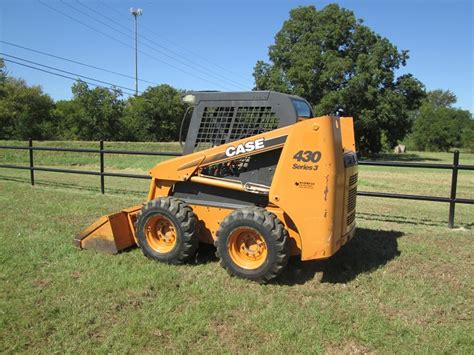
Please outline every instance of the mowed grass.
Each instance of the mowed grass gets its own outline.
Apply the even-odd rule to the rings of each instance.
[[[149,261],[136,249],[114,256],[75,249],[71,241],[74,235],[100,216],[142,202],[146,196],[148,181],[114,178],[106,178],[106,195],[99,194],[99,177],[36,172],[36,187],[29,186],[29,172],[0,169],[0,352],[114,352],[163,352],[354,353],[372,352],[387,353],[472,353],[474,349],[472,307],[473,296],[474,206],[459,205],[456,209],[456,230],[447,229],[448,205],[439,203],[393,200],[359,197],[357,236],[333,257],[325,261],[301,262],[293,257],[286,272],[270,285],[260,285],[228,276],[215,259],[213,247],[201,246],[195,261],[190,265],[172,266]],[[360,167],[360,189],[442,195],[449,193],[435,186],[450,181],[450,172],[440,171],[439,176],[428,170]],[[141,157],[117,156],[106,160],[108,170],[145,173],[155,164],[156,158],[145,161]],[[97,165],[86,156],[78,163],[65,156],[58,162],[51,152],[44,156],[44,166],[61,166],[81,169]],[[459,196],[473,198],[474,176],[472,172],[460,172]],[[16,157],[0,151],[0,163],[17,163]],[[449,155],[431,153],[429,158],[442,162],[449,161]],[[124,144],[123,149],[140,150],[140,144]],[[413,158],[423,161],[424,153],[415,153]]]
[[[364,191],[370,191],[425,195],[430,196],[434,196],[449,197],[451,190],[451,170],[446,170],[419,168],[408,168],[373,166],[360,166],[360,172],[359,190]],[[435,152],[415,152],[411,153],[398,155],[390,154],[381,155],[378,160],[416,163],[449,164],[453,164],[453,153]],[[457,197],[462,198],[474,199],[474,172],[466,170],[459,170],[458,174]],[[466,165],[474,165],[474,154],[461,151],[460,155],[459,164]]]

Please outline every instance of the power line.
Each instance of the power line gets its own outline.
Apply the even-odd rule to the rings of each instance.
[[[71,72],[56,68],[32,61],[19,57],[0,52],[0,55],[5,56],[19,60],[46,68],[54,70],[71,75],[72,75],[83,78],[88,80],[92,80],[100,83],[123,89],[123,90],[134,91],[133,89],[115,84],[86,76]]]
[[[75,81],[79,80],[78,79],[73,77],[67,76],[62,74],[56,73],[43,69],[32,66],[12,60],[8,59],[4,59],[5,62],[13,63],[22,66],[26,67],[46,73],[60,77],[66,78]],[[103,88],[109,90],[112,88],[102,86],[85,80],[80,80],[90,85],[97,87]],[[132,94],[124,92],[120,92],[124,95],[133,96]]]
[[[142,34],[140,35],[141,39],[143,39],[166,51],[171,53],[175,56],[184,60],[190,63],[195,66],[199,67],[206,71],[205,75],[206,74],[211,73],[215,78],[219,79],[223,79],[232,85],[236,84],[238,88],[248,87],[247,85],[224,76],[200,64],[195,62],[176,52],[162,45]],[[78,0],[76,2],[85,8],[103,18],[124,29],[128,32],[130,32],[130,29],[119,22],[109,17],[104,15]],[[167,54],[157,50],[158,52],[171,58],[173,58]],[[140,26],[143,28],[148,28],[142,24]],[[64,3],[69,6],[69,5],[62,0],[60,1]],[[184,65],[188,65],[181,62]],[[218,77],[214,76],[218,75]],[[212,65],[216,66],[215,64]]]
[[[141,23],[141,27],[148,30],[151,33],[174,46],[194,56],[199,58],[205,62],[226,72],[234,76],[239,76],[239,75],[225,67],[222,66],[212,61],[196,52],[193,51],[188,48],[168,39],[161,34],[159,34],[153,30],[149,27]],[[107,4],[108,3],[101,1],[103,2],[99,2],[99,5],[110,10],[116,13],[117,15],[122,16],[121,12]],[[243,85],[248,85],[249,81],[248,83]]]
[[[228,73],[234,76],[238,76],[240,75],[220,65],[213,62],[199,54],[185,47],[166,39],[165,40],[167,41],[173,45],[187,52],[195,57],[199,58],[203,61]],[[143,24],[142,23],[142,28],[143,28],[149,31],[150,33],[160,37],[164,40],[164,38],[151,29],[147,26]],[[238,82],[248,88],[250,81],[246,82],[247,83],[240,82]],[[250,84],[251,87],[254,84]]]
[[[158,43],[142,34],[141,38],[171,53],[175,56],[184,60],[190,63],[195,66],[199,67],[205,70],[207,75],[210,73],[218,79],[223,79],[232,85],[236,84],[238,88],[242,88],[247,86],[247,85],[224,76],[220,74],[218,74],[214,71],[200,64],[195,62],[176,52]],[[125,29],[126,31],[130,31],[130,29],[122,24],[109,17],[104,15],[78,0],[75,1],[90,11],[104,18],[118,26]],[[170,56],[158,50],[156,50],[160,53],[169,57]],[[144,24],[139,25],[143,28],[147,28]],[[102,3],[101,4],[107,7],[112,9],[111,7]],[[180,62],[184,65],[190,65]],[[215,74],[219,75],[217,78]],[[116,12],[118,10],[113,9]],[[217,66],[213,64],[211,65]],[[200,72],[204,73],[203,71]]]
[[[215,79],[227,82],[227,84],[232,86],[238,89],[244,89],[239,83],[235,84],[231,81],[215,74],[204,67],[204,70],[198,68],[194,65],[190,65],[184,61],[192,62],[189,60],[179,55],[180,54],[174,56],[167,53],[168,52],[173,52],[162,46],[142,35],[141,34],[141,38],[146,40],[159,47],[164,48],[167,52],[161,50],[142,42],[142,46],[143,46],[164,56],[177,62],[186,67],[199,72],[202,74],[210,76]],[[133,40],[133,36],[129,34],[130,29],[126,27],[121,24],[118,25],[123,28],[128,32],[125,32],[118,29],[95,17],[65,1],[60,0],[61,3],[89,18],[114,31],[117,32],[126,37]],[[94,10],[78,1],[79,4],[91,11],[95,12]],[[111,21],[108,17],[99,13],[98,15],[103,18],[107,19]],[[178,59],[179,58],[185,59],[185,61]]]
[[[55,8],[48,5],[40,0],[38,0],[39,3],[46,7],[82,25],[115,41],[129,48],[134,48],[126,43],[110,35],[87,24]],[[204,81],[222,88],[226,89],[226,87],[186,71],[172,64],[158,58],[146,52],[139,50],[139,52],[146,56],[159,62],[167,65],[175,69],[200,80]]]
[[[48,8],[82,25],[115,41],[129,48],[133,48],[133,47],[122,41],[110,35],[87,24],[53,7],[52,7],[40,0],[38,0],[39,3]],[[163,63],[175,69],[200,80],[205,81],[211,84],[218,86],[218,87],[226,89],[226,87],[186,71],[154,56],[141,50],[138,51],[146,56],[155,60],[158,62]]]
[[[40,54],[69,62],[87,67],[98,70],[128,78],[133,79],[135,77],[121,73],[88,64],[80,62],[70,59],[52,54],[44,52],[27,47],[19,45],[6,41],[0,40],[0,42],[5,44],[26,50],[32,52]],[[138,80],[144,82],[154,85],[160,85],[157,83],[153,82],[142,79]]]

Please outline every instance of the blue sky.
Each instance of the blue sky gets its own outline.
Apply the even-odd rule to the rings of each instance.
[[[134,77],[133,19],[129,12],[131,6],[143,8],[143,15],[139,19],[139,33],[147,38],[141,41],[139,57],[139,77],[154,83],[165,83],[184,89],[233,91],[251,89],[253,85],[252,69],[258,59],[267,60],[268,48],[291,8],[312,4],[319,9],[334,1],[252,0],[175,0],[171,1],[85,0],[2,0],[0,4],[0,40],[9,42],[129,75]],[[473,25],[474,9],[472,0],[385,0],[336,1],[351,10],[376,32],[386,37],[400,49],[409,49],[410,55],[409,64],[398,73],[411,73],[425,84],[428,90],[439,89],[450,89],[458,96],[457,106],[474,112]],[[55,59],[0,43],[0,52],[134,89],[134,80]],[[55,99],[71,98],[71,81],[7,62],[9,74],[25,79],[30,84],[40,85]],[[99,33],[73,20],[74,19],[95,28]],[[141,82],[139,89],[144,90],[148,84]],[[70,17],[60,14],[50,8],[60,11]]]

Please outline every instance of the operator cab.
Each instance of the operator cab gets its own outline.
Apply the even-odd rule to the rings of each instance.
[[[185,93],[182,99],[185,104],[190,104],[193,109],[184,147],[183,154],[187,154],[227,143],[290,125],[302,120],[314,117],[310,104],[304,99],[298,96],[269,91],[235,92],[207,92],[191,91]],[[183,119],[181,132],[187,122]],[[180,141],[182,136],[180,131]]]

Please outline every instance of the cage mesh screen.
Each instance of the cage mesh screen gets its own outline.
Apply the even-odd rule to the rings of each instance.
[[[195,150],[201,150],[258,134],[278,128],[278,118],[274,112],[272,112],[271,107],[263,106],[244,106],[242,107],[206,107],[204,110],[195,145]]]
[[[272,130],[278,127],[278,117],[272,112],[271,107],[239,107],[236,113],[236,117],[230,135],[230,141],[237,140]]]
[[[234,114],[235,107],[205,107],[203,113],[195,145],[195,150],[201,150],[225,143],[229,132]]]

